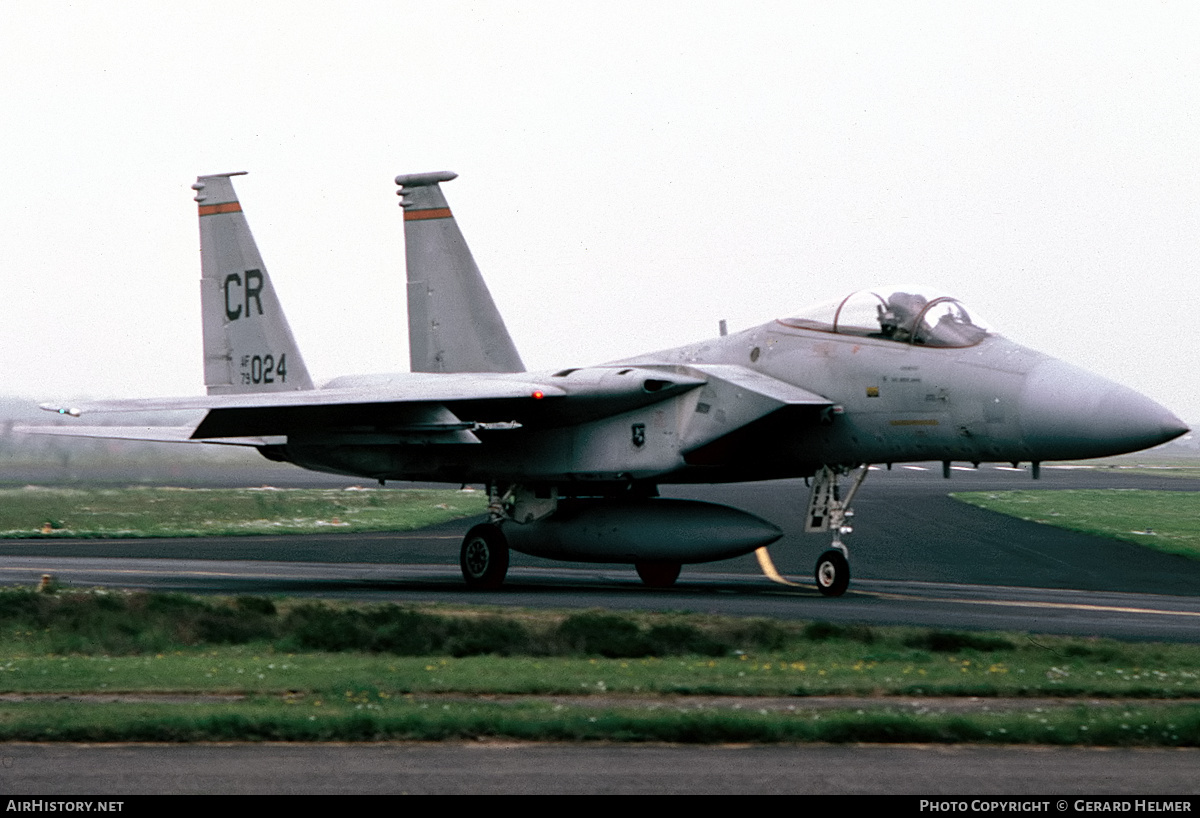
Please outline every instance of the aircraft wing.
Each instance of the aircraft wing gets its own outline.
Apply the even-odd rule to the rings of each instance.
[[[56,426],[17,425],[13,427],[13,432],[49,436],[78,437],[169,443],[215,443],[227,445],[255,447],[267,445],[273,441],[261,437],[231,438],[216,440],[193,439],[194,426],[88,426],[71,424]]]
[[[794,385],[737,365],[661,366],[645,365],[636,367],[608,366],[568,370],[552,374],[516,373],[410,373],[342,378],[324,388],[286,392],[205,395],[194,397],[91,401],[71,406],[41,405],[45,410],[74,417],[103,413],[205,410],[205,417],[194,427],[119,426],[78,426],[26,427],[24,431],[44,434],[167,442],[206,442],[259,447],[293,436],[351,438],[360,443],[397,444],[479,444],[477,431],[571,426],[610,417],[695,392],[695,406],[680,441],[685,450],[694,450],[780,410],[810,410],[833,406],[828,399]]]
[[[337,379],[326,388],[285,392],[211,395],[191,397],[91,401],[69,406],[42,404],[44,410],[73,417],[102,413],[206,410],[206,416],[185,437],[167,427],[35,427],[25,431],[68,436],[113,437],[139,440],[229,442],[233,440],[322,433],[372,435],[388,443],[476,443],[475,430],[519,428],[528,425],[547,427],[584,422],[662,401],[705,384],[704,378],[631,367],[603,368],[569,370],[552,375],[476,373],[446,374],[407,373],[385,376],[362,376]],[[233,445],[263,445],[246,439]]]
[[[396,375],[374,378],[358,383],[353,378],[339,379],[350,383],[329,388],[286,392],[88,401],[69,406],[41,404],[43,410],[76,417],[84,414],[194,410],[228,410],[314,406],[344,404],[371,404],[418,401],[434,401],[439,402],[472,399],[527,398],[540,389],[544,395],[559,395],[563,392],[550,385],[539,382],[447,376]]]

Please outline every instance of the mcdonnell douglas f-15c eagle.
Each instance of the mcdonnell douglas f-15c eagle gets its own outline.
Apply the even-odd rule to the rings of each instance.
[[[821,594],[840,596],[850,581],[845,544],[850,503],[870,464],[912,461],[1031,462],[1035,478],[1042,460],[1100,457],[1152,447],[1183,434],[1187,427],[1165,408],[1131,390],[997,336],[955,299],[913,287],[878,288],[734,334],[602,365],[527,373],[439,187],[457,174],[438,172],[397,176],[405,223],[411,373],[337,378],[319,387],[311,381],[233,189],[231,174],[201,176],[193,186],[200,208],[205,398],[109,401],[48,409],[72,416],[101,412],[195,409],[207,412],[197,426],[184,428],[48,427],[46,433],[251,446],[267,458],[314,470],[374,479],[485,483],[490,496],[489,520],[470,529],[461,546],[461,569],[470,588],[495,588],[505,580],[510,549],[551,559],[634,564],[645,584],[672,585],[682,565],[735,557],[764,547],[782,536],[779,528],[745,512],[716,504],[657,497],[660,484],[715,483],[794,477],[813,478],[805,530],[832,532],[832,546],[818,558],[814,577]]]

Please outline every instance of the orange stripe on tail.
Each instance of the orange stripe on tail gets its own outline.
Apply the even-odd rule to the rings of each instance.
[[[451,218],[452,214],[449,208],[431,208],[433,209],[413,210],[406,210],[404,214],[405,221],[430,219]]]
[[[202,216],[234,212],[242,212],[240,202],[233,202],[209,205],[200,205],[199,210],[199,215]]]

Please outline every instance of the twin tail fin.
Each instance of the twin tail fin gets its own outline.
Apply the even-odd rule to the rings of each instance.
[[[404,210],[410,355],[411,371],[450,373],[489,372],[522,372],[526,370],[438,183],[457,178],[452,171],[399,175],[395,180]]]
[[[209,395],[309,390],[315,388],[284,314],[233,187],[232,178],[243,173],[201,175],[193,186],[199,208],[202,277],[201,288],[205,386]],[[396,176],[404,211],[411,371],[424,373],[523,372],[525,367],[440,188],[440,183],[457,178],[455,173],[439,172]]]
[[[201,289],[205,384],[208,394],[239,394],[313,389],[313,383],[295,341],[230,180],[243,172],[200,176],[193,186],[199,211],[202,278]]]

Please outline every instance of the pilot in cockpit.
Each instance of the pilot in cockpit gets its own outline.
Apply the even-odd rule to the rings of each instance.
[[[900,341],[910,340],[914,323],[928,302],[922,295],[897,292],[891,295],[886,305],[877,305],[877,311],[883,337]]]

